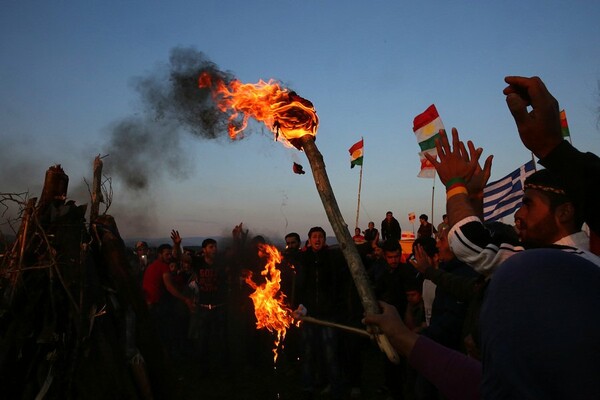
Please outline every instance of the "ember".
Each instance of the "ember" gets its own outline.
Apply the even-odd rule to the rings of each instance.
[[[293,172],[297,174],[305,174],[305,170],[304,172],[302,165],[299,164],[294,162],[293,165]]]
[[[249,296],[253,301],[255,310],[255,314],[257,321],[257,329],[265,328],[272,332],[277,332],[273,350],[275,363],[277,361],[279,345],[285,338],[288,329],[293,322],[292,312],[286,305],[284,301],[286,297],[280,290],[281,272],[276,266],[282,261],[282,256],[275,246],[264,244],[266,245],[260,245],[259,250],[267,259],[267,263],[261,275],[265,277],[265,283],[258,285],[252,280],[252,274],[246,278],[246,283],[256,290]]]

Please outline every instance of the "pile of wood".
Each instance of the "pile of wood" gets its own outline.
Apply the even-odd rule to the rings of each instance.
[[[20,227],[15,242],[8,247],[0,265],[0,397],[15,399],[98,399],[175,398],[174,380],[162,346],[150,322],[139,284],[132,275],[127,251],[113,218],[107,214],[99,215],[101,160],[96,157],[90,221],[86,221],[86,207],[67,200],[68,177],[58,164],[47,171],[43,190],[39,200],[31,197],[24,206]]]

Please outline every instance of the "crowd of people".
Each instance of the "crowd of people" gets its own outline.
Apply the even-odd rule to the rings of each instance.
[[[266,261],[262,247],[267,241],[260,235],[250,237],[241,224],[234,228],[224,251],[220,251],[216,239],[204,239],[200,251],[185,246],[177,229],[171,232],[171,242],[150,250],[146,242],[138,242],[132,254],[131,271],[139,279],[149,310],[169,357],[174,360],[193,359],[202,375],[224,373],[231,368],[250,368],[272,365],[273,335],[257,330],[253,304],[249,296],[254,290],[247,282],[248,278],[259,284]],[[344,257],[337,245],[327,245],[326,230],[315,225],[304,239],[296,232],[285,234],[285,246],[281,251],[283,257],[278,267],[281,272],[281,291],[285,296],[289,311],[301,308],[310,316],[320,320],[362,328],[363,309]],[[317,398],[322,391],[334,399],[361,398],[362,350],[370,345],[367,338],[339,332],[333,328],[303,322],[299,328],[294,327],[289,330],[279,362],[299,377],[303,398]],[[357,244],[373,288],[379,298],[392,303],[404,311],[411,304],[414,324],[425,327],[425,320],[413,311],[424,307],[421,292],[422,281],[416,269],[404,262],[399,240],[401,227],[394,217],[396,228],[386,241],[379,240],[379,232],[371,221],[366,235]],[[379,388],[383,397],[404,398],[404,381],[394,375],[406,376],[406,366],[392,364],[383,354],[379,362],[386,371],[385,385]],[[409,302],[406,297],[409,290],[416,301]],[[383,228],[390,218],[389,211],[382,223]]]
[[[408,363],[447,399],[594,399],[600,397],[600,340],[600,322],[590,317],[600,306],[600,262],[597,238],[600,221],[598,214],[599,191],[595,176],[600,169],[600,158],[593,154],[580,152],[562,138],[558,103],[540,79],[510,76],[504,79],[508,85],[504,91],[508,107],[514,117],[522,143],[537,156],[544,168],[525,179],[522,207],[514,214],[519,227],[517,238],[500,224],[486,225],[481,219],[483,187],[490,176],[492,157],[487,158],[482,167],[479,160],[483,150],[460,140],[457,129],[453,129],[451,142],[443,130],[436,142],[437,157],[425,156],[434,166],[447,191],[447,211],[449,220],[448,243],[457,258],[481,277],[461,277],[433,271],[430,266],[432,259],[425,246],[417,245],[412,263],[439,287],[443,287],[468,304],[468,335],[462,335],[472,350],[460,350],[410,329],[392,304],[382,303],[382,314],[368,313],[364,320],[365,324],[378,326],[391,341],[398,352],[408,357]],[[589,229],[589,236],[582,231],[584,221]]]
[[[442,129],[437,145],[437,157],[427,156],[447,190],[446,212],[436,229],[423,213],[411,256],[403,258],[400,224],[389,210],[377,230],[372,220],[364,231],[357,227],[353,236],[382,312],[365,314],[341,249],[327,244],[325,228],[314,226],[304,238],[296,232],[286,234],[281,269],[281,286],[288,306],[298,320],[305,316],[357,328],[383,331],[400,356],[400,362],[391,362],[382,352],[380,361],[383,373],[381,399],[538,399],[563,398],[595,399],[600,397],[600,324],[591,316],[600,306],[600,262],[596,232],[600,230],[598,186],[593,182],[600,167],[598,156],[580,152],[562,138],[557,102],[539,78],[507,77],[506,99],[524,145],[534,153],[545,168],[526,178],[522,206],[514,216],[519,228],[497,222],[485,223],[482,218],[483,189],[491,174],[492,156],[480,164],[482,149],[461,141],[455,128],[450,139]],[[256,328],[249,279],[257,283],[265,263],[262,247],[267,241],[260,234],[249,238],[241,223],[233,229],[232,237],[222,252],[214,239],[205,239],[201,251],[187,250],[177,230],[171,232],[172,244],[159,245],[154,260],[149,259],[148,245],[138,242],[131,270],[139,279],[151,316],[171,358],[194,357],[206,373],[223,371],[234,364],[247,368],[272,364],[273,336]],[[303,398],[361,398],[362,349],[371,345],[368,339],[327,325],[304,323],[290,330],[279,358],[301,382]],[[589,236],[581,230],[584,223],[589,227]]]

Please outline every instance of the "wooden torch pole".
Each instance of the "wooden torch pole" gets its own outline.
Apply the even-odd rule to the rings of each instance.
[[[370,313],[381,313],[380,309],[371,286],[365,269],[355,244],[340,211],[327,175],[322,155],[316,146],[313,135],[304,135],[298,140],[305,153],[310,164],[317,189],[325,209],[328,218],[347,263],[352,276],[364,309]],[[380,349],[385,352],[389,360],[395,363],[399,363],[399,356],[383,334],[377,334],[376,338]]]

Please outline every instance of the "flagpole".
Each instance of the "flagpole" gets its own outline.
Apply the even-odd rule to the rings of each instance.
[[[431,222],[433,225],[434,217],[434,200],[435,186],[435,182],[436,172],[434,169],[433,182],[432,189],[431,208]]]
[[[535,153],[531,152],[531,155],[534,167],[534,171],[537,171],[537,165],[535,159],[534,154]]]
[[[359,215],[360,206],[361,190],[362,181],[363,169],[363,165],[361,164],[360,172],[359,176],[358,195],[357,208],[356,215],[355,228],[358,227]],[[363,154],[363,164],[364,162],[364,152]]]
[[[362,182],[363,169],[364,155],[364,140],[361,135],[361,140],[352,145],[349,150],[351,163],[351,168],[358,164],[360,166],[359,183],[358,188],[357,205],[355,225],[355,228],[358,228],[359,215],[360,209],[360,202]]]

